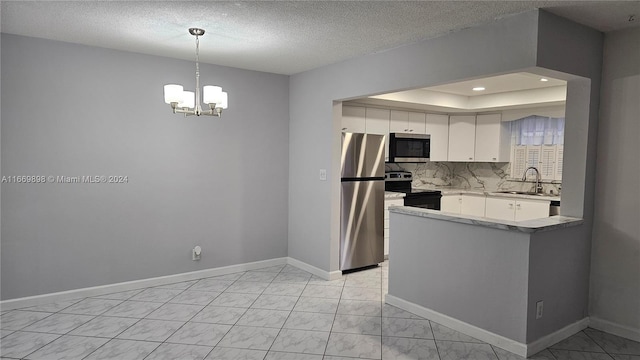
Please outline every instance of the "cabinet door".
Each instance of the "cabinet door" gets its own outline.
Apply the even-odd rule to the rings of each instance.
[[[515,221],[521,221],[542,218],[549,217],[550,203],[549,201],[534,200],[522,199],[518,199],[516,202]]]
[[[470,161],[474,161],[475,143],[475,116],[450,116],[449,123],[449,142],[448,161],[462,161],[466,162]]]
[[[460,213],[465,215],[469,215],[481,217],[485,217],[485,211],[486,197],[483,195],[475,195],[463,194],[462,196],[461,209]]]
[[[475,151],[474,160],[482,162],[509,162],[510,130],[510,126],[508,122],[501,122],[501,114],[485,114],[483,115],[477,115],[476,119],[475,142]]]
[[[390,114],[390,110],[386,109],[366,108],[366,133],[384,135],[385,137],[385,161],[389,161],[389,136]]]
[[[448,161],[449,115],[426,114],[425,129],[426,134],[431,135],[430,140],[430,161]]]
[[[426,116],[424,113],[410,112],[408,114],[408,128],[410,133],[422,134],[426,134],[425,127],[425,122]]]
[[[458,194],[454,195],[443,195],[441,198],[441,211],[451,213],[460,214],[461,208],[462,197]]]
[[[390,115],[390,121],[389,132],[394,133],[408,133],[410,129],[408,128],[409,114],[407,111],[391,110]]]
[[[515,221],[515,200],[505,198],[491,197],[486,197],[485,217],[493,219]]]
[[[404,199],[389,199],[384,201],[384,240],[384,255],[388,257],[389,251],[389,212],[388,208],[391,206],[404,206]]]
[[[366,129],[365,120],[365,108],[363,107],[343,106],[342,113],[343,114],[342,121],[342,132],[365,133]]]
[[[384,135],[388,135],[389,131],[390,117],[390,110],[386,109],[366,108],[366,133]]]

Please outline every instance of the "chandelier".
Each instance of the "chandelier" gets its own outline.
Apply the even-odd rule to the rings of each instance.
[[[193,115],[199,116],[201,115],[216,116],[220,117],[223,109],[227,109],[228,103],[228,96],[226,92],[223,92],[221,87],[217,86],[203,86],[202,101],[210,107],[206,110],[202,110],[200,95],[199,72],[199,36],[204,35],[205,30],[197,28],[190,28],[188,32],[196,37],[196,83],[195,94],[191,91],[184,91],[183,85],[169,84],[164,86],[164,102],[170,105],[174,114],[178,113],[182,113],[186,116]]]

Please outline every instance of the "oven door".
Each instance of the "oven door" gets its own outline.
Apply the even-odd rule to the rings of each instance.
[[[417,207],[434,210],[441,210],[441,193],[437,193],[415,193],[407,194],[404,200],[404,205],[407,206]]]

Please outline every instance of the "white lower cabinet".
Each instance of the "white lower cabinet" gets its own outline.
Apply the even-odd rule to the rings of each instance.
[[[462,199],[460,213],[464,215],[468,215],[481,217],[485,217],[485,203],[486,197],[484,194],[480,195],[467,194],[463,194]]]
[[[461,210],[462,196],[459,194],[451,194],[447,195],[442,195],[441,200],[441,211],[443,212],[454,213],[459,214]]]
[[[488,197],[486,200],[485,217],[500,220],[505,220],[514,221],[515,217],[515,199],[502,198],[492,197]]]
[[[487,197],[486,204],[485,217],[495,219],[513,221],[521,221],[549,217],[549,211],[550,201],[544,200],[515,199],[495,197]]]
[[[450,194],[448,195],[443,195],[441,199],[441,211],[451,213],[484,217],[485,215],[485,194]]]
[[[384,255],[388,257],[389,251],[389,206],[404,206],[404,198],[398,199],[385,199],[384,204]]]
[[[515,221],[521,221],[549,217],[550,201],[531,200],[525,199],[517,199],[515,206]]]

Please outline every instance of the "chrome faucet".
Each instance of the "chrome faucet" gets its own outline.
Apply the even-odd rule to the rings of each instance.
[[[522,179],[523,183],[526,179],[528,171],[532,169],[535,170],[536,174],[535,193],[542,193],[543,188],[540,182],[541,177],[540,174],[539,170],[535,167],[532,166],[527,168],[524,172]]]

